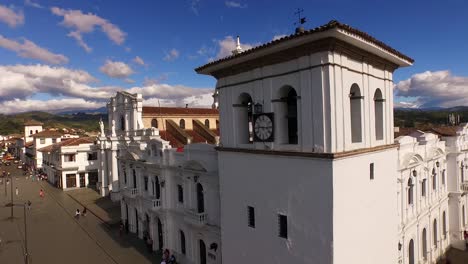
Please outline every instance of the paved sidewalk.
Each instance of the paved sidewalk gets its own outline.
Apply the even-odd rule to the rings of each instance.
[[[64,192],[77,202],[84,207],[86,207],[89,212],[93,214],[104,222],[111,226],[118,225],[120,222],[121,212],[120,203],[114,202],[108,197],[101,197],[95,190],[84,188],[80,189],[72,190]]]
[[[18,179],[14,178],[13,184],[19,188],[19,196],[14,198],[16,203],[22,203],[28,200],[32,201],[32,209],[27,212],[28,232],[28,247],[33,264],[40,264],[44,263],[51,264],[80,264],[84,263],[89,264],[97,263],[102,264],[108,263],[110,264],[160,263],[160,256],[148,252],[144,242],[133,235],[126,235],[119,237],[118,227],[109,226],[91,213],[78,219],[74,218],[74,213],[77,208],[81,210],[82,206],[73,199],[65,192],[57,189],[45,182],[34,182],[20,175]],[[10,201],[10,195],[9,184],[6,198],[4,191],[4,185],[0,185],[0,238],[2,242],[0,246],[0,263],[12,264],[23,263],[24,243],[24,235],[23,208],[14,208],[14,221],[9,220],[10,209],[3,206]],[[42,188],[45,192],[45,197],[40,199],[38,191]],[[20,174],[15,172],[15,176]]]

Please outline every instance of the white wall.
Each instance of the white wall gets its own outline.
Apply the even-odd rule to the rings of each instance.
[[[223,263],[332,263],[332,209],[333,205],[332,186],[332,161],[297,157],[287,157],[272,155],[258,155],[241,153],[219,152],[220,181],[221,205],[221,226],[223,250]],[[278,213],[288,215],[288,240],[278,236]],[[256,225],[254,229],[248,226],[247,206],[253,206],[255,210]]]
[[[334,160],[333,165],[333,247],[334,254],[333,263],[383,263],[395,263],[398,242],[395,235],[397,231],[396,184],[395,174],[397,167],[397,150],[394,148],[386,150]],[[374,179],[370,180],[370,163],[374,163]]]

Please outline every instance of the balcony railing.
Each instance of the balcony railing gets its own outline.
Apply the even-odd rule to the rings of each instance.
[[[468,181],[463,181],[465,182],[462,182],[460,187],[462,192],[467,193],[468,193]]]
[[[134,198],[138,195],[138,189],[136,188],[128,188],[124,189],[124,191],[125,195],[129,197]]]
[[[153,199],[152,202],[152,210],[159,210],[161,207],[161,200],[159,199]]]
[[[186,213],[185,219],[190,223],[193,225],[201,226],[207,224],[208,219],[207,214],[206,212],[201,213],[197,213],[197,212],[191,210],[187,210]]]

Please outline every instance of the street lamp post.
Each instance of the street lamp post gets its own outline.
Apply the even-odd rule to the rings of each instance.
[[[26,204],[25,202],[23,206],[24,210],[24,219],[25,237],[25,263],[28,264],[29,262],[28,242],[27,237],[27,226],[26,209]],[[13,206],[12,207],[13,209]]]
[[[28,200],[28,203],[19,204],[15,204],[11,203],[5,205],[5,207],[9,207],[13,208],[15,206],[22,206],[24,210],[24,222],[25,236],[24,241],[25,245],[25,254],[24,252],[25,260],[25,264],[29,264],[29,258],[28,245],[27,226],[27,220],[26,216],[27,216],[26,210],[28,205],[28,207],[30,206],[30,202]]]
[[[11,204],[13,205],[13,178],[10,174],[11,193]],[[10,216],[12,220],[14,217],[14,215],[13,206],[11,208],[11,216]]]

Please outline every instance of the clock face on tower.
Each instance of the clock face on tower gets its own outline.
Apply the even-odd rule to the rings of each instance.
[[[274,124],[273,113],[260,113],[262,114],[258,114],[254,115],[254,131],[255,141],[268,142],[272,142],[274,139]]]

